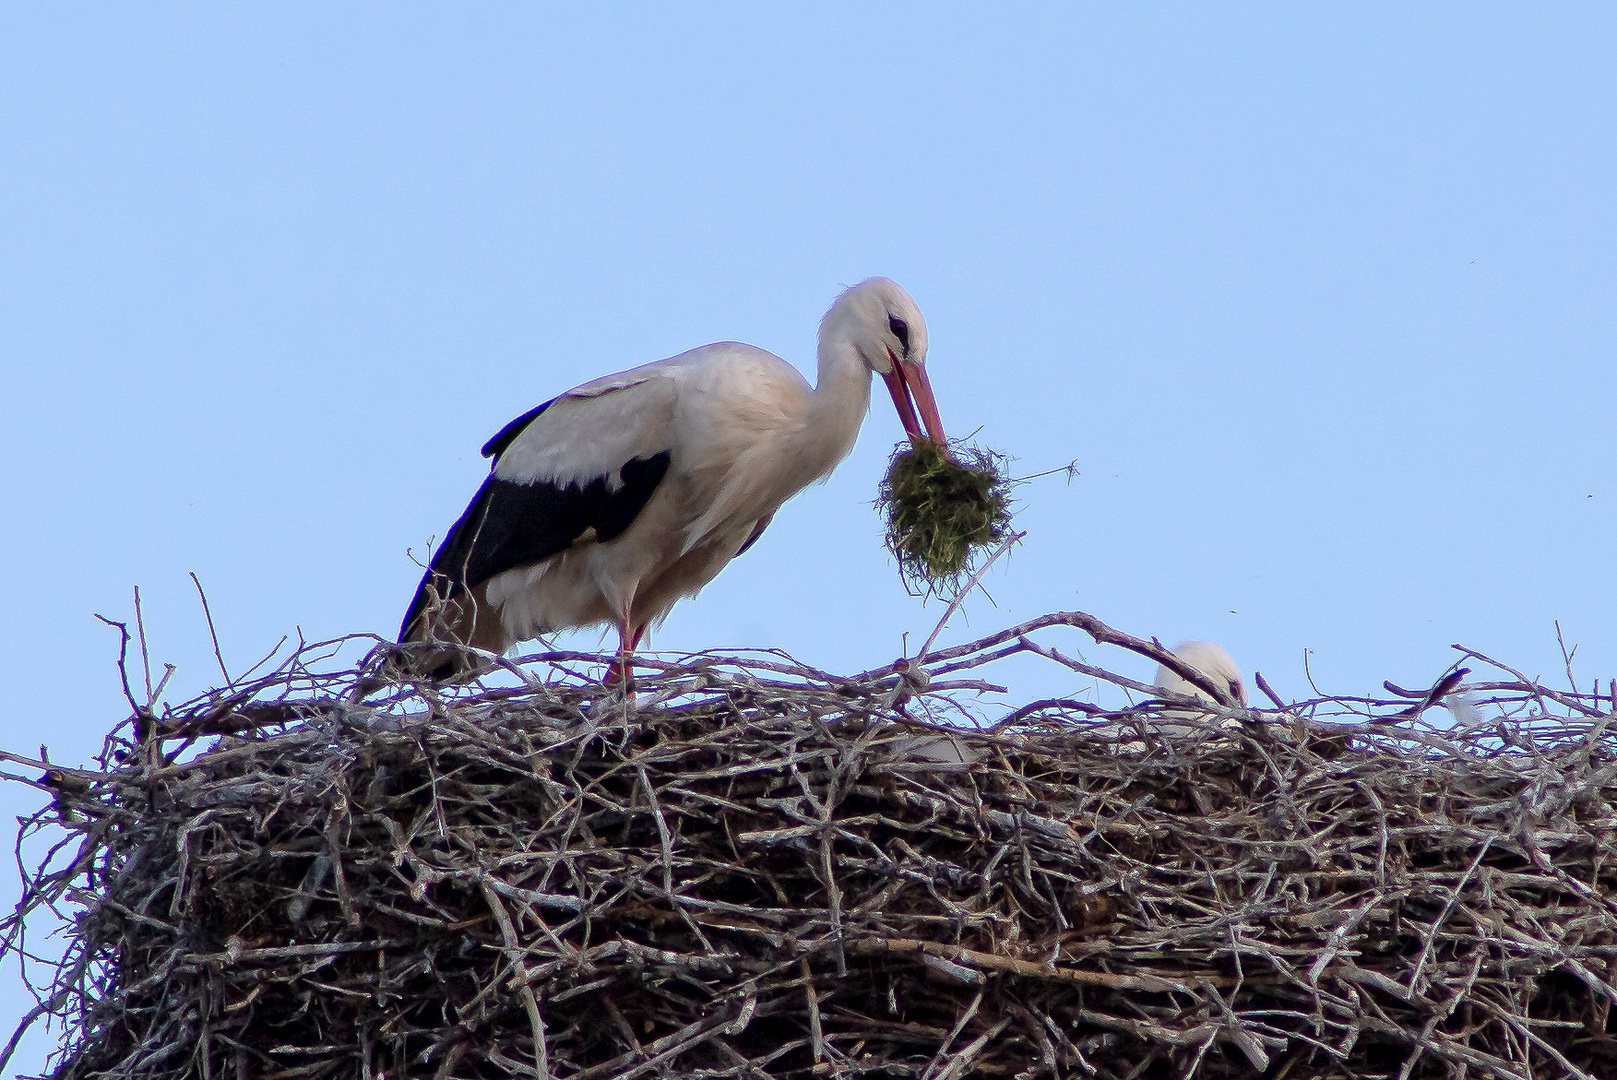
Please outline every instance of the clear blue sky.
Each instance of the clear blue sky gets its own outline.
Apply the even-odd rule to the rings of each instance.
[[[880,273],[906,285],[930,321],[932,375],[947,426],[1016,456],[1025,473],[1077,459],[1082,476],[1023,488],[1025,541],[948,640],[1073,606],[1141,635],[1215,638],[1286,694],[1304,694],[1304,649],[1323,688],[1348,693],[1432,680],[1458,640],[1550,677],[1559,671],[1558,618],[1585,681],[1617,675],[1617,585],[1610,565],[1617,514],[1617,17],[1607,5],[1398,4],[1013,7],[939,13],[936,5],[468,8],[433,5],[12,5],[0,25],[0,362],[4,371],[3,745],[80,762],[124,712],[113,666],[116,638],[90,615],[130,616],[130,586],[142,585],[156,659],[178,663],[178,698],[218,682],[188,570],[207,586],[228,664],[243,669],[285,634],[393,633],[419,573],[405,553],[442,534],[481,480],[480,443],[514,415],[584,379],[721,339],[748,340],[812,370],[816,321],[841,286]],[[890,661],[939,614],[904,594],[869,503],[900,427],[880,392],[856,453],[829,482],[786,507],[761,543],[670,619],[655,647],[772,646],[841,672]],[[0,979],[3,1013],[26,1007],[9,965]],[[1141,677],[1148,666],[1092,647],[1078,651]],[[37,1068],[45,1043],[34,1039],[19,1062]],[[1082,688],[1044,673],[1039,691]],[[0,791],[8,814],[34,799]]]

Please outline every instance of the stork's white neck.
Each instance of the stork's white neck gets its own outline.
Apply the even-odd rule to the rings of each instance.
[[[794,450],[802,456],[804,466],[817,478],[825,476],[852,450],[870,403],[871,371],[851,342],[823,332],[819,350],[818,384],[809,401],[807,422],[801,430]]]

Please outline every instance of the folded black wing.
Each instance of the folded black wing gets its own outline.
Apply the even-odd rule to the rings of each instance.
[[[495,458],[493,469],[436,552],[407,611],[400,641],[427,634],[429,628],[417,625],[432,598],[445,602],[507,571],[535,565],[566,550],[588,535],[597,542],[613,541],[625,532],[657,490],[670,467],[676,385],[653,365],[579,387],[526,413],[509,423],[482,447],[483,455]]]

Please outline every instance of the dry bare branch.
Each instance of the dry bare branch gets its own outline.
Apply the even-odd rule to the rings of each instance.
[[[1184,703],[1149,702],[1116,712],[1071,696],[1002,704],[950,675],[1019,654],[1070,663],[1050,637],[1075,630],[1159,661],[1166,650],[1079,613],[1063,613],[847,679],[771,654],[645,658],[639,698],[628,703],[588,679],[611,658],[559,651],[508,662],[487,680],[446,687],[389,680],[384,646],[356,670],[322,671],[332,643],[307,646],[272,671],[181,706],[117,727],[96,768],[72,769],[5,752],[52,801],[25,822],[19,849],[37,852],[20,910],[0,928],[4,948],[21,951],[30,917],[69,916],[68,949],[27,1022],[54,1015],[67,1030],[55,1077],[641,1077],[1078,1076],[1127,1079],[1617,1076],[1617,740],[1608,697],[1514,682],[1463,685],[1448,677],[1389,699],[1322,697],[1269,711],[1209,706],[1209,718],[1243,721],[1184,733]],[[1491,721],[1463,731],[1424,720],[1425,707],[1465,691]],[[918,715],[973,724],[940,730]],[[1085,662],[1120,687],[1140,684]]]

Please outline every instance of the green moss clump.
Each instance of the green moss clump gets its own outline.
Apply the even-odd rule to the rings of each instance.
[[[935,594],[951,591],[975,568],[977,557],[1010,534],[1009,483],[1003,472],[1004,457],[975,447],[952,447],[950,456],[929,440],[916,448],[907,443],[896,448],[876,501],[887,518],[887,544],[896,557],[906,584],[912,591]]]

